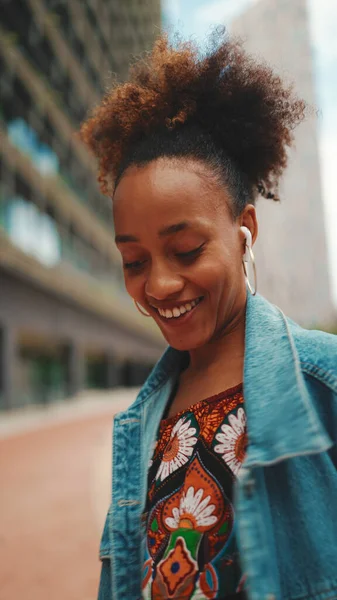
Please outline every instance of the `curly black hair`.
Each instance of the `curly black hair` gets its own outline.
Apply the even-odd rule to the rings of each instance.
[[[293,129],[304,117],[305,103],[294,94],[292,85],[286,85],[270,67],[247,54],[239,40],[229,38],[225,29],[215,29],[204,54],[193,42],[177,40],[171,44],[165,34],[158,39],[149,55],[139,59],[130,69],[129,82],[115,83],[81,127],[81,138],[97,157],[99,165],[98,179],[103,193],[110,194],[115,187],[126,168],[132,164],[143,165],[161,156],[174,157],[190,157],[207,162],[228,186],[233,196],[235,213],[239,214],[248,202],[254,202],[258,194],[277,200],[278,181],[287,163],[287,148],[293,141]]]

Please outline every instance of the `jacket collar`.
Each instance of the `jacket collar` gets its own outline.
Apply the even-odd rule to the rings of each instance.
[[[288,321],[281,310],[258,295],[254,297],[248,293],[246,316],[244,379],[244,394],[248,427],[249,444],[245,466],[260,465],[277,462],[289,456],[316,453],[326,450],[333,445],[317,415],[300,367],[300,362]]]
[[[249,442],[245,464],[246,467],[271,464],[291,456],[317,453],[326,450],[332,446],[332,442],[322,425],[317,414],[301,370],[299,358],[288,321],[280,309],[270,303],[260,295],[252,296],[249,292],[247,296],[244,370],[244,396],[248,427]],[[168,347],[140,393],[133,407],[143,403],[146,414],[156,421],[151,424],[156,430],[167,401],[169,393],[186,357],[186,353]]]

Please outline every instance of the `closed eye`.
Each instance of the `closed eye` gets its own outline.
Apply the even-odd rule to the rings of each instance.
[[[186,258],[186,259],[195,257],[196,256],[200,254],[203,248],[204,244],[204,243],[198,247],[188,252],[182,253],[177,253],[176,256],[183,259]]]
[[[176,253],[176,255],[179,259],[187,261],[192,260],[202,253],[203,247],[206,244],[204,243],[198,247],[190,251],[182,253]],[[128,262],[123,264],[123,269],[135,272],[140,272],[144,266],[147,260],[142,261],[138,261]]]
[[[123,264],[123,268],[127,270],[136,270],[136,271],[141,269],[145,262],[146,261],[136,261],[132,262],[126,263]]]

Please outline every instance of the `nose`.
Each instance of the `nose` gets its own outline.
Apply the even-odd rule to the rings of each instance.
[[[179,293],[184,288],[184,282],[182,276],[161,263],[156,265],[153,263],[145,285],[145,292],[147,296],[157,300],[164,300]]]

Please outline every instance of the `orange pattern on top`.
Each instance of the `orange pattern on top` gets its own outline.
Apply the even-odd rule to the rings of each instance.
[[[179,418],[191,412],[192,412],[196,419],[200,428],[199,439],[203,439],[207,446],[211,443],[218,428],[228,414],[237,407],[243,405],[242,386],[241,384],[235,388],[238,392],[228,397],[232,390],[227,390],[223,399],[220,398],[225,394],[223,393],[218,394],[208,399],[202,400],[179,412],[175,415],[167,419],[162,419],[158,437],[158,442],[156,446],[153,459],[155,460],[158,455],[166,454],[170,447],[174,445],[174,439],[170,440],[173,427]]]

